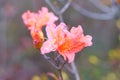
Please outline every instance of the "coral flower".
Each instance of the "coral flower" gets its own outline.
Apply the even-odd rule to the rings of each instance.
[[[50,23],[53,23],[58,20],[57,16],[55,16],[52,12],[48,12],[48,9],[46,7],[42,7],[41,10],[38,11],[38,13],[30,12],[29,10],[22,15],[22,18],[25,24],[28,28],[30,31],[33,27],[34,28],[38,30],[41,30],[42,27],[45,26]]]
[[[30,12],[29,10],[22,15],[22,18],[24,22],[31,34],[33,41],[33,45],[34,43],[35,48],[40,49],[41,46],[44,40],[43,32],[42,31],[42,27],[46,26],[48,24],[53,23],[57,20],[59,19],[51,12],[48,12],[48,9],[46,7],[42,7],[42,9],[37,12],[39,13]]]
[[[36,49],[40,49],[40,46],[41,48],[43,41],[44,43],[44,39],[43,32],[41,31],[37,31],[33,30],[32,29],[31,34],[33,41],[34,46]]]
[[[84,47],[91,46],[92,44],[91,39],[92,41],[92,37],[89,35],[84,36],[83,31],[81,26],[76,27],[72,27],[72,28],[69,32],[67,29],[65,24],[63,23],[59,24],[56,28],[56,25],[52,24],[53,25],[49,25],[46,27],[47,37],[48,35],[48,40],[44,42],[42,47],[41,48],[41,53],[43,54],[48,53],[52,51],[56,51],[57,50],[61,56],[62,55],[64,58],[64,60],[68,60],[69,64],[70,63],[74,60],[75,54],[76,53],[82,50]]]

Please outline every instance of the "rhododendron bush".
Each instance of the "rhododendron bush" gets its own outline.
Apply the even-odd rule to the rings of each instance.
[[[39,50],[40,54],[44,55],[46,57],[44,58],[49,58],[53,60],[52,64],[54,64],[54,67],[61,69],[63,69],[62,68],[66,62],[71,63],[74,61],[75,57],[76,54],[86,47],[92,45],[92,37],[89,35],[84,35],[83,30],[80,24],[76,27],[72,27],[69,31],[68,29],[68,25],[67,25],[63,22],[57,22],[60,24],[56,24],[57,20],[59,19],[58,17],[54,15],[54,13],[47,11],[49,10],[45,7],[42,7],[37,13],[29,11],[25,12],[22,16],[23,21],[24,23],[27,27],[30,33],[33,40],[33,44],[35,47],[35,48]],[[50,57],[47,55],[45,54],[55,54],[58,56],[54,56],[57,58],[53,59],[50,55]],[[45,33],[43,33],[43,27],[45,27]],[[48,61],[50,60],[48,59],[47,59]],[[46,33],[46,37],[45,35]],[[51,64],[51,61],[50,62]]]

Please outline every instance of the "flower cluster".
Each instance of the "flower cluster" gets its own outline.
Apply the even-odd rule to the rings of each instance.
[[[59,54],[63,56],[64,60],[66,60],[70,63],[74,60],[75,54],[80,51],[85,47],[93,45],[92,44],[92,37],[89,35],[85,35],[83,34],[83,30],[81,26],[80,25],[77,27],[72,27],[70,31],[68,31],[67,26],[65,23],[61,23],[58,25],[57,26],[54,22],[58,20],[58,19],[52,12],[48,12],[48,9],[44,7],[39,11],[37,12],[39,13],[34,13],[29,11],[25,12],[22,17],[24,22],[26,25],[28,29],[29,30],[30,30],[31,35],[33,39],[33,42],[36,48],[41,50],[41,54],[45,55],[43,54],[49,53],[53,51],[58,51]],[[47,40],[45,42],[44,40],[43,31],[42,33],[42,28],[43,26],[47,26],[46,27]]]
[[[42,31],[42,27],[43,27],[50,23],[53,23],[57,20],[59,19],[51,12],[48,12],[48,9],[46,7],[42,7],[42,9],[37,12],[39,13],[30,12],[29,10],[22,15],[23,20],[25,25],[27,26],[28,30],[30,30],[31,35],[33,39],[33,43],[36,48],[39,49],[40,49],[41,46],[44,40],[43,32]]]

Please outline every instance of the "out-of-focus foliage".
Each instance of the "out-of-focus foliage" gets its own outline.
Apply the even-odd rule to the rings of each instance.
[[[26,10],[37,11],[43,6],[47,6],[52,12],[52,9],[46,4],[44,0],[0,0],[0,80],[52,80],[56,79],[50,76],[49,76],[48,72],[55,73],[57,74],[53,75],[58,77],[57,73],[58,73],[42,56],[42,55],[38,53],[40,52],[34,48],[32,42],[29,32],[23,23],[21,16]],[[85,34],[89,34],[93,36],[93,46],[85,49],[76,56],[76,60],[75,60],[77,65],[78,71],[80,74],[81,80],[120,80],[120,10],[115,16],[115,18],[108,20],[98,20],[86,17],[85,16],[81,14],[70,6],[67,11],[63,14],[64,21],[69,25],[71,26],[75,25],[82,25],[84,30],[85,30]],[[81,6],[87,9],[100,12],[95,6],[90,3],[90,1],[84,0],[72,0],[76,2]],[[68,72],[67,70],[63,70],[63,76],[64,80],[74,80],[73,75]],[[100,0],[107,5],[110,5],[109,0]],[[63,0],[58,0],[58,2],[64,1],[60,6],[62,7],[65,3],[67,1]],[[56,1],[54,4],[56,4],[56,7],[59,6]],[[50,1],[54,1],[56,0],[52,0]]]
[[[99,60],[96,56],[92,55],[90,56],[89,57],[89,62],[92,64],[97,65],[99,61]]]
[[[119,18],[116,22],[116,26],[117,26],[119,30],[120,28],[120,20]]]
[[[119,49],[110,50],[109,54],[109,58],[112,60],[116,60],[114,59],[120,60],[120,49],[118,48]]]
[[[32,80],[41,80],[40,76],[36,75],[35,74],[32,78]]]
[[[69,80],[68,75],[66,72],[62,72],[63,80]]]

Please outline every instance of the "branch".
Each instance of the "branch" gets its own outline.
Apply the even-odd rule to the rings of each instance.
[[[105,13],[99,13],[91,12],[81,7],[77,4],[76,3],[72,3],[71,7],[72,5],[72,7],[83,15],[94,19],[103,20],[108,20],[114,18],[114,17],[118,10],[119,9],[115,7],[111,9],[111,12]]]
[[[55,64],[51,59],[51,58],[46,55],[43,55],[46,60],[54,67],[57,69],[59,69],[59,67],[55,65]]]
[[[106,13],[107,12],[111,12],[111,8],[107,6],[102,3],[100,2],[102,1],[96,0],[89,0],[90,2],[102,11]],[[112,7],[112,6],[111,5],[111,7]]]
[[[50,1],[51,0],[45,0],[46,2],[51,8],[54,12],[55,14],[59,16],[61,22],[63,22],[63,18],[61,12],[60,14],[60,10],[59,12],[55,7]]]
[[[50,1],[51,0],[45,0],[45,2],[49,5],[56,15],[59,15],[59,12],[55,7]]]
[[[61,22],[64,22],[62,15],[69,7],[72,1],[73,0],[68,0],[68,1],[65,5],[60,11],[56,9],[54,5],[49,1],[51,0],[45,0],[48,5],[49,5],[56,15],[58,15]]]
[[[65,69],[69,71],[69,72],[73,74],[74,73],[70,66],[66,65],[65,64]]]
[[[64,7],[60,10],[60,14],[64,13],[69,7],[72,1],[73,0],[68,0],[68,1]]]
[[[59,14],[59,16],[60,22],[64,22],[64,20],[62,14]]]
[[[80,77],[75,64],[73,61],[71,64],[73,72],[73,73],[75,76],[76,80],[80,80]]]
[[[62,72],[61,69],[57,71],[59,71],[59,80],[63,80]]]

